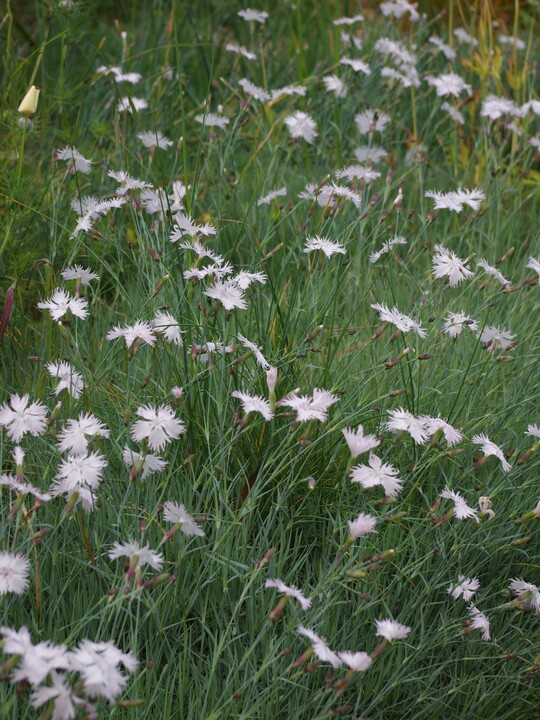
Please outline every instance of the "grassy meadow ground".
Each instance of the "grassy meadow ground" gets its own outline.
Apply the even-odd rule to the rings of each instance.
[[[2,22],[2,135],[0,141],[0,426],[1,476],[0,597],[2,608],[0,716],[19,720],[79,718],[308,719],[336,717],[388,720],[539,718],[540,614],[540,319],[538,21],[534,3],[499,13],[492,3],[439,2],[440,14],[422,15],[422,3],[259,2],[269,17],[245,20],[238,2],[91,3],[72,0],[17,4],[11,0]],[[361,427],[369,438],[360,453],[350,451],[342,430]],[[77,265],[99,276],[82,283],[61,274]],[[32,84],[41,89],[21,110],[16,109]],[[277,579],[303,592],[283,591],[264,584]]]

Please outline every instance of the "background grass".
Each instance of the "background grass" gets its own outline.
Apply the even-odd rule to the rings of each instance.
[[[514,522],[538,502],[538,460],[515,464],[533,442],[522,433],[538,420],[538,286],[522,284],[527,258],[538,253],[538,156],[526,139],[538,132],[538,118],[522,121],[523,137],[479,117],[480,102],[489,92],[523,102],[536,95],[535,7],[524,3],[515,25],[528,48],[518,54],[481,30],[497,16],[513,32],[511,9],[480,3],[466,28],[482,41],[477,51],[461,48],[454,69],[474,86],[463,129],[453,127],[426,82],[415,91],[387,86],[377,72],[383,61],[370,48],[381,34],[416,43],[419,70],[436,76],[450,66],[425,43],[434,32],[448,40],[450,8],[456,26],[464,3],[441,3],[444,14],[411,27],[372,14],[363,27],[364,50],[357,54],[371,63],[372,75],[361,77],[335,65],[343,52],[332,19],[359,11],[354,3],[278,3],[265,26],[252,28],[235,16],[242,4],[200,1],[193,3],[77,3],[72,11],[56,3],[10,4],[3,23],[2,137],[0,144],[2,291],[15,284],[15,306],[1,346],[2,397],[25,392],[55,407],[45,363],[66,357],[83,374],[87,388],[80,402],[65,397],[55,429],[84,410],[94,412],[112,431],[101,447],[110,462],[96,512],[64,514],[61,499],[6,522],[12,498],[3,492],[3,548],[27,554],[33,565],[31,588],[24,597],[3,597],[3,626],[28,626],[34,639],[74,644],[84,638],[113,641],[141,662],[125,696],[142,700],[135,708],[101,708],[111,718],[320,718],[339,711],[347,718],[537,718],[539,616],[508,607],[510,578],[540,581],[538,526]],[[106,172],[123,169],[161,188],[178,179],[190,184],[185,207],[193,217],[217,225],[219,234],[207,243],[236,267],[266,272],[268,284],[251,289],[247,310],[209,315],[201,289],[182,280],[192,259],[169,242],[170,222],[154,225],[138,208],[125,206],[99,222],[94,233],[72,236],[75,220],[70,204],[76,193],[112,196],[116,186]],[[402,406],[418,414],[440,415],[471,437],[483,432],[512,454],[513,471],[505,476],[495,458],[474,470],[475,448],[467,441],[459,455],[386,436],[379,455],[399,469],[405,485],[395,504],[385,505],[345,477],[349,455],[340,430],[363,423],[368,432],[381,432],[389,410]],[[266,378],[252,357],[235,364],[241,350],[206,365],[192,359],[191,345],[214,341],[235,344],[239,332],[261,345],[268,360],[279,369],[278,396],[322,386],[340,395],[327,423],[318,425],[305,447],[288,417],[234,426],[234,388],[266,395]],[[354,160],[353,149],[367,140],[355,130],[354,115],[375,106],[393,118],[383,136],[373,139],[390,153],[380,179],[364,189],[361,212],[349,203],[333,211],[297,199],[299,191]],[[162,537],[161,503],[174,499],[205,519],[205,539],[176,536],[162,547],[173,582],[154,586],[133,599],[122,594],[123,568],[106,557],[112,543],[132,538],[156,548]],[[372,651],[376,645],[374,619],[392,616],[413,628],[408,639],[394,645],[338,699],[325,684],[325,667],[291,669],[291,662],[309,646],[294,630],[300,622],[326,636],[332,648]],[[165,472],[132,483],[120,457],[139,404],[168,402],[172,385],[183,386],[186,435],[166,450]],[[62,283],[59,271],[72,262],[90,266],[101,275],[88,294],[92,317],[61,328],[35,306]],[[103,340],[113,325],[149,318],[165,305],[185,330],[183,346],[144,347],[129,362],[120,344]],[[493,264],[512,249],[500,269],[516,290],[507,293],[481,273],[453,290],[431,276],[432,247],[438,243]],[[470,331],[454,341],[441,331],[446,312],[461,310],[485,325],[511,330],[519,341],[505,362],[485,350]],[[496,517],[488,522],[432,522],[429,509],[447,484],[476,506],[480,495],[490,496]],[[462,632],[468,611],[445,592],[461,573],[482,581],[475,602],[492,622],[492,642]],[[149,110],[133,115],[116,113],[115,106],[127,89],[95,73],[97,66],[121,63],[121,31],[128,32],[123,70],[142,72],[143,81],[128,92],[148,100]],[[45,489],[53,481],[60,457],[52,436],[25,439],[27,479]],[[409,334],[392,341],[390,328],[377,340],[373,302],[384,302],[418,318],[430,333],[425,341]],[[481,212],[432,212],[425,190],[477,186],[487,193]],[[278,598],[262,587],[267,576],[299,585],[314,603],[306,614],[290,600],[278,625],[265,620]],[[268,108],[246,100],[237,82],[243,76],[268,89],[300,81],[308,86],[307,98],[286,98]],[[42,87],[38,111],[27,133],[21,177],[16,171],[21,132],[16,107],[32,82]],[[358,540],[340,565],[334,562],[350,521],[360,510],[380,517],[377,534]],[[282,120],[298,108],[315,117],[320,137],[313,146],[292,143]],[[38,718],[24,694],[5,682],[0,688],[0,715],[14,718]],[[71,143],[96,164],[89,176],[68,174],[53,152]],[[306,236],[323,234],[347,246],[347,255],[324,259],[301,252]],[[215,135],[194,121],[194,115],[221,104],[231,121],[226,131]],[[361,580],[346,576],[364,557],[395,548],[396,556]],[[174,149],[149,155],[135,133],[156,128],[175,141]],[[350,88],[343,101],[325,93],[320,77],[336,71]],[[409,243],[371,266],[368,256],[397,232]],[[288,188],[283,204],[257,207],[257,198],[282,185]],[[252,65],[223,49],[232,40],[258,53]],[[421,142],[426,147],[426,163],[408,165],[406,153]],[[12,471],[11,443],[0,434],[4,473]],[[411,351],[392,369],[383,365],[407,346]],[[267,569],[256,566],[270,547],[276,551]],[[402,213],[392,205],[400,187],[405,197]],[[167,65],[174,69],[174,80],[163,77]]]

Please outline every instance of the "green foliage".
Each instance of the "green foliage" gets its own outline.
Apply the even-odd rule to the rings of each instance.
[[[535,717],[538,693],[538,615],[510,605],[509,580],[518,576],[538,585],[539,519],[514,524],[538,503],[538,454],[518,464],[535,439],[524,435],[528,423],[538,423],[539,292],[524,265],[538,253],[538,154],[526,140],[538,132],[538,118],[520,120],[523,136],[478,116],[482,99],[491,93],[523,103],[535,94],[537,46],[515,59],[511,47],[502,51],[500,74],[482,64],[492,49],[462,50],[453,68],[475,87],[470,100],[460,103],[466,124],[457,127],[441,109],[432,86],[404,89],[380,78],[381,56],[370,54],[371,76],[336,64],[344,53],[333,18],[356,11],[355,3],[277,2],[265,27],[252,27],[235,16],[243,4],[202,1],[191,3],[23,3],[17,17],[12,1],[3,28],[3,109],[0,145],[0,266],[2,295],[16,282],[15,305],[1,343],[2,403],[14,392],[62,409],[45,436],[24,438],[26,480],[45,490],[52,485],[61,459],[55,438],[67,419],[92,411],[112,432],[95,446],[109,460],[96,511],[65,513],[62,497],[33,510],[29,496],[9,519],[14,496],[2,488],[2,549],[26,554],[32,565],[30,590],[23,596],[3,596],[2,626],[28,626],[34,641],[110,640],[141,662],[124,695],[143,702],[130,710],[102,705],[102,714],[115,718],[324,718],[345,705],[344,717],[377,720]],[[163,224],[142,212],[136,191],[86,233],[75,234],[74,197],[114,198],[117,183],[107,173],[122,170],[170,193],[174,180],[188,185],[185,214],[218,228],[204,243],[238,269],[268,274],[267,284],[249,287],[247,309],[229,313],[203,295],[207,282],[193,284],[182,277],[195,256],[168,241],[173,219],[167,207]],[[267,397],[266,374],[238,342],[239,333],[256,343],[279,373],[277,396],[325,388],[340,397],[324,423],[297,426],[283,413],[267,424],[257,415],[242,425],[234,389]],[[323,207],[298,197],[308,183],[323,184],[339,169],[355,162],[354,149],[368,141],[356,131],[354,116],[375,107],[393,118],[383,134],[369,137],[388,151],[379,180],[355,187],[362,197],[361,209],[346,201]],[[177,411],[188,431],[162,453],[168,463],[163,473],[133,480],[121,457],[139,406],[169,404],[173,385],[184,389]],[[331,685],[345,673],[334,669],[325,683],[326,666],[291,665],[310,645],[294,631],[300,622],[327,638],[332,649],[373,652],[378,644],[373,620],[391,617],[413,628],[409,638],[393,644],[340,695]],[[394,502],[349,482],[349,453],[340,430],[358,425],[385,438],[377,453],[399,470],[404,488]],[[91,309],[89,318],[59,325],[35,306],[60,286],[74,289],[59,273],[73,263],[91,267],[101,278],[83,291]],[[420,445],[384,430],[389,411],[401,407],[416,415],[441,416],[467,436],[459,455],[441,443]],[[122,562],[106,557],[112,544],[130,539],[163,551],[169,580],[150,588],[125,590]],[[121,341],[104,339],[113,326],[151,318],[165,306],[184,330],[182,348],[160,342],[129,354]],[[517,346],[492,354],[468,328],[455,340],[442,331],[446,314],[461,310],[479,323],[513,332]],[[482,587],[473,601],[491,620],[491,642],[467,626],[467,606],[446,593],[459,574],[479,578]],[[478,509],[479,496],[489,496],[496,516],[478,523],[445,518],[450,501],[433,508],[446,484]],[[195,517],[204,516],[205,538],[175,535],[168,541],[160,507],[168,500],[182,503]],[[425,191],[478,187],[487,195],[479,211],[434,211]],[[435,244],[450,248],[477,274],[454,289],[431,275]],[[426,44],[431,35],[449,30],[430,19],[410,32],[422,74],[447,73],[449,64]],[[55,395],[46,364],[65,358],[85,379],[81,400]],[[291,598],[276,625],[266,619],[279,597],[263,585],[268,577],[299,586],[314,604],[305,614]],[[427,339],[382,328],[371,304],[379,302],[411,315],[429,331]],[[243,77],[268,90],[297,82],[307,84],[307,97],[286,97],[271,103],[248,102],[237,81]],[[8,682],[0,684],[0,716],[23,720],[38,717],[28,698]],[[319,135],[314,145],[292,141],[283,120],[299,108],[315,117]],[[493,456],[483,465],[470,438],[483,432],[508,452],[513,469],[507,476]],[[338,561],[350,521],[361,511],[378,517],[377,533],[358,539]],[[23,139],[16,108],[32,82],[42,88],[37,112]],[[364,48],[384,34],[410,42],[399,26],[378,16],[363,26]],[[55,153],[70,144],[94,162],[91,174],[69,173]],[[302,252],[306,237],[324,235],[346,247],[346,256]],[[98,66],[121,65],[125,72],[141,72],[142,81],[132,86],[96,73]],[[136,136],[157,129],[175,142],[170,150],[147,151]],[[236,349],[203,364],[196,356],[198,345],[220,341]],[[194,117],[218,109],[231,120],[224,132],[203,126]],[[321,76],[338,73],[350,90],[342,100],[325,92]],[[120,113],[114,109],[125,94],[148,100],[148,110]],[[368,257],[396,234],[408,239],[373,265]],[[482,257],[512,281],[509,290],[475,266]],[[223,49],[227,42],[238,42],[259,55],[253,65]],[[12,441],[1,433],[2,472],[13,473]],[[287,196],[258,207],[259,197],[286,186]],[[396,555],[373,566],[372,556],[392,549]],[[259,563],[272,547],[276,551],[266,566]]]

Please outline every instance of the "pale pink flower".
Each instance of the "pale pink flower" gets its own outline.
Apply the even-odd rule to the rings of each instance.
[[[275,101],[279,99],[284,96],[300,96],[304,97],[307,92],[307,88],[304,86],[296,84],[285,86],[272,90],[271,95],[271,100]]]
[[[228,117],[218,114],[209,112],[205,114],[199,114],[194,117],[195,121],[208,127],[217,127],[224,130],[230,121]]]
[[[498,280],[503,287],[507,287],[512,283],[508,279],[504,277],[500,271],[496,268],[488,264],[486,260],[480,259],[477,263],[478,267],[480,267],[489,275],[493,277]]]
[[[133,72],[129,73],[124,73],[121,67],[117,66],[100,66],[96,71],[96,73],[105,75],[112,74],[116,82],[128,82],[132,84],[138,84],[142,78],[142,74]]]
[[[182,335],[185,333],[181,329],[178,322],[170,313],[159,311],[156,314],[152,322],[154,332],[164,337],[166,341],[177,346],[183,346]]]
[[[356,180],[362,181],[366,186],[374,180],[378,179],[382,174],[378,171],[373,169],[363,164],[355,164],[336,171],[335,175],[337,179],[345,179],[349,182]]]
[[[230,311],[236,308],[243,309],[247,309],[247,304],[241,289],[234,281],[230,280],[221,281],[218,279],[212,287],[205,291],[205,295],[220,302],[226,310]]]
[[[315,236],[306,238],[306,243],[304,247],[304,253],[312,252],[317,250],[321,250],[327,258],[331,257],[334,253],[346,254],[346,250],[343,246],[324,237]]]
[[[385,149],[375,146],[359,146],[354,151],[355,158],[361,163],[366,163],[377,164],[389,154]]]
[[[501,33],[497,34],[497,39],[499,43],[505,45],[509,45],[519,50],[524,50],[526,47],[526,43],[519,38]]]
[[[226,51],[241,55],[248,60],[256,60],[257,58],[256,54],[251,52],[246,48],[236,43],[228,43],[224,46]]]
[[[50,500],[52,496],[51,494],[42,492],[40,489],[35,487],[28,483],[19,481],[17,478],[10,475],[5,474],[0,477],[0,486],[6,486],[13,492],[22,495],[30,494],[42,502],[46,502]]]
[[[486,616],[477,608],[473,604],[469,604],[469,611],[471,618],[471,626],[472,628],[481,630],[482,634],[482,639],[486,641],[490,639],[490,623]]]
[[[385,254],[390,252],[393,247],[397,245],[403,245],[407,244],[407,240],[402,236],[396,236],[389,240],[384,242],[381,248],[370,256],[370,263],[374,264],[379,260],[381,256]]]
[[[268,102],[271,98],[270,94],[264,89],[257,86],[247,79],[243,78],[238,83],[246,93],[255,99],[262,102]]]
[[[25,592],[29,584],[28,576],[29,570],[29,561],[24,555],[7,552],[0,552],[0,596],[9,593],[20,595]]]
[[[358,465],[353,468],[351,474],[351,482],[356,483],[360,483],[366,489],[381,485],[388,497],[395,497],[401,489],[402,481],[398,476],[398,470],[391,465],[382,461],[379,457],[371,452],[368,461],[369,465]]]
[[[311,606],[312,602],[311,599],[305,597],[303,593],[299,589],[294,586],[288,586],[279,579],[272,579],[268,578],[265,583],[265,588],[276,588],[281,593],[288,597],[294,597],[298,602],[303,610],[308,610]]]
[[[355,122],[358,129],[361,134],[366,134],[374,132],[383,132],[386,126],[390,121],[390,116],[378,110],[367,110],[361,113],[360,113],[355,116]]]
[[[109,438],[110,432],[104,424],[91,413],[81,413],[77,420],[73,419],[68,419],[65,426],[58,436],[59,448],[61,452],[70,451],[74,454],[83,454],[87,452],[89,440],[96,438]]]
[[[368,670],[372,665],[372,657],[367,653],[362,651],[358,652],[340,651],[338,655],[341,661],[352,670],[356,672],[363,672]]]
[[[86,695],[93,697],[103,697],[111,703],[122,693],[127,684],[128,680],[120,671],[120,667],[124,667],[130,673],[134,672],[137,666],[137,661],[131,653],[123,653],[116,647],[112,641],[96,643],[84,639],[71,654],[71,670],[80,673]]]
[[[57,496],[63,494],[71,495],[76,492],[81,488],[92,491],[96,490],[103,479],[102,474],[107,462],[104,456],[98,453],[91,453],[87,455],[68,455],[68,458],[62,461],[58,469],[53,489],[53,495]]]
[[[133,110],[137,113],[141,110],[148,108],[148,104],[146,100],[141,98],[124,96],[120,100],[117,105],[117,112],[127,112],[133,115]]]
[[[433,266],[433,273],[434,277],[439,279],[444,277],[448,277],[449,287],[455,287],[461,283],[464,279],[474,277],[474,273],[466,267],[465,262],[452,252],[440,245],[436,245],[435,248],[437,252],[432,260]]]
[[[350,66],[355,73],[361,72],[367,75],[371,75],[371,70],[368,64],[362,60],[356,59],[352,59],[345,56],[340,58],[340,64],[343,65]]]
[[[84,388],[84,382],[81,374],[75,371],[73,367],[69,363],[60,361],[61,362],[52,362],[47,365],[47,369],[50,375],[59,379],[59,382],[54,390],[54,394],[58,395],[62,390],[66,389],[69,395],[79,400]]]
[[[450,95],[458,98],[463,91],[468,95],[472,95],[472,87],[463,80],[464,79],[455,73],[451,72],[452,73],[443,74],[437,77],[430,76],[426,76],[426,81],[431,85],[436,88],[437,95],[441,97],[445,97]]]
[[[452,500],[454,504],[454,511],[456,518],[460,519],[473,518],[478,522],[478,515],[476,511],[468,506],[465,500],[460,494],[453,491],[446,487],[440,495],[443,498]]]
[[[238,11],[237,14],[239,16],[243,19],[248,22],[257,22],[261,24],[264,24],[269,16],[269,12],[256,10],[250,8],[246,8],[248,9]]]
[[[329,648],[325,639],[319,636],[312,630],[299,625],[297,629],[298,634],[305,636],[311,641],[313,651],[315,654],[321,661],[330,663],[334,667],[339,667],[342,663],[338,655]]]
[[[128,468],[140,467],[141,479],[145,479],[149,474],[161,472],[166,466],[167,462],[158,456],[151,454],[142,454],[133,450],[127,445],[125,444],[122,457],[125,464]]]
[[[447,589],[447,591],[455,600],[462,596],[464,601],[468,602],[480,587],[480,581],[476,578],[469,579],[463,575],[458,575],[458,585],[450,585]]]
[[[457,38],[459,43],[464,44],[469,44],[475,47],[479,45],[479,41],[462,28],[456,28],[453,32],[454,36]]]
[[[257,203],[257,206],[266,205],[270,204],[275,198],[286,196],[287,192],[286,186],[282,188],[278,189],[270,192],[266,195],[260,198]]]
[[[332,92],[337,98],[341,98],[347,96],[347,87],[339,77],[335,75],[329,75],[322,78],[327,92]]]
[[[363,426],[359,425],[357,429],[353,430],[350,428],[344,428],[342,432],[349,448],[352,459],[379,446],[381,441],[374,435],[364,434]]]
[[[526,582],[521,579],[515,579],[510,582],[509,588],[521,601],[530,606],[538,613],[540,613],[540,590],[536,585]]]
[[[53,293],[49,300],[40,302],[37,305],[38,309],[49,310],[52,318],[57,322],[69,312],[74,316],[84,319],[88,316],[88,301],[84,298],[72,296],[61,288],[57,288]]]
[[[498,350],[507,350],[513,343],[516,336],[512,333],[494,326],[485,326],[480,335],[480,339],[482,343],[489,343],[489,350],[494,354],[496,354]]]
[[[89,710],[91,709],[90,704],[77,696],[74,690],[70,687],[62,676],[53,670],[48,677],[48,686],[41,685],[34,690],[31,696],[30,700],[32,707],[37,708],[51,702],[53,703],[53,708],[51,720],[71,720],[75,718],[77,713],[77,706]]]
[[[411,633],[411,628],[395,621],[391,619],[387,619],[385,620],[376,620],[375,622],[377,630],[376,635],[385,639],[390,642],[397,640],[404,639]]]
[[[6,654],[19,656],[18,662],[11,676],[11,680],[16,683],[26,681],[35,687],[44,682],[51,672],[70,668],[70,659],[67,647],[63,645],[55,645],[47,641],[33,645],[27,628],[23,626],[18,631],[5,627],[0,628],[0,632],[4,637],[2,652]]]
[[[426,191],[425,196],[434,199],[434,209],[448,209],[458,213],[462,211],[464,205],[469,205],[474,211],[479,208],[481,201],[485,199],[485,193],[477,188],[470,190],[464,190],[452,191],[447,193],[443,193],[438,191]]]
[[[155,147],[166,150],[173,145],[173,141],[164,136],[160,131],[150,131],[148,132],[141,132],[137,133],[137,136],[142,143],[146,148],[151,148]]]
[[[309,115],[301,111],[296,111],[296,112],[286,117],[284,122],[287,126],[292,137],[296,139],[303,139],[309,144],[313,144],[314,141],[318,134],[316,124]]]
[[[530,257],[526,265],[526,268],[529,268],[536,272],[538,276],[538,283],[540,286],[540,261],[533,257]],[[540,148],[540,140],[539,142],[539,150]]]
[[[439,431],[442,431],[449,447],[459,444],[463,439],[463,435],[461,431],[456,429],[440,417],[422,416],[420,419],[424,426],[426,432],[428,436],[432,436]]]
[[[64,269],[61,273],[64,280],[75,280],[81,285],[85,286],[90,285],[91,281],[99,279],[99,275],[91,271],[91,268],[84,268],[78,264]]]
[[[90,704],[85,700],[77,696],[74,690],[68,685],[63,676],[53,670],[49,675],[47,680],[49,684],[46,686],[42,685],[36,688],[32,693],[30,700],[32,707],[37,708],[51,702],[53,703],[53,708],[51,720],[73,720],[76,716],[78,706],[89,711],[93,710]]]
[[[154,569],[159,570],[163,563],[163,556],[150,549],[149,546],[140,546],[136,541],[129,541],[124,543],[115,542],[108,555],[111,560],[118,559],[122,557],[128,558],[130,562],[136,559],[136,563],[138,567],[142,567],[148,565]]]
[[[476,332],[480,329],[478,323],[462,312],[457,313],[449,312],[445,320],[443,330],[452,337],[458,337],[462,332],[464,327],[468,327],[471,331]]]
[[[159,451],[167,445],[172,439],[176,439],[187,430],[184,425],[176,416],[172,408],[166,405],[158,408],[150,406],[140,406],[137,410],[137,414],[141,419],[136,421],[133,425],[131,430],[131,434],[134,440],[139,442],[147,438],[149,447],[153,450]]]
[[[140,189],[151,188],[150,184],[131,176],[124,171],[119,171],[117,172],[110,170],[107,175],[117,181],[120,185],[116,190],[116,195],[123,196],[127,194],[132,189]]]
[[[108,332],[106,338],[108,340],[112,340],[123,337],[127,348],[130,348],[135,342],[139,340],[153,347],[156,341],[156,337],[153,333],[154,329],[151,324],[145,321],[137,321],[132,325],[126,325],[122,327],[118,325]]]
[[[270,365],[263,355],[261,350],[256,344],[249,340],[239,333],[238,334],[238,338],[244,347],[249,350],[253,353],[256,360],[257,364],[265,370],[269,370]]]
[[[512,468],[506,459],[501,448],[490,440],[485,434],[481,434],[479,435],[474,435],[471,441],[475,444],[481,446],[481,451],[486,456],[495,456],[501,462],[502,468],[505,473],[509,472]]]
[[[446,111],[455,122],[461,125],[465,125],[465,118],[462,112],[447,102],[442,102],[441,109]]]
[[[371,533],[376,532],[375,527],[377,523],[377,518],[368,514],[360,513],[355,520],[348,522],[349,528],[349,537],[353,540]]]
[[[401,408],[387,412],[391,418],[386,424],[386,428],[392,431],[399,432],[404,431],[410,434],[414,441],[418,444],[423,444],[427,441],[428,435],[423,417],[416,418],[413,414]]]
[[[313,420],[326,421],[330,406],[337,402],[339,398],[334,395],[327,390],[315,388],[312,397],[306,396],[299,396],[292,394],[280,400],[276,406],[285,406],[292,407],[297,413],[296,422],[305,422]]]
[[[456,59],[457,55],[456,51],[437,36],[431,36],[428,41],[435,46],[439,50],[443,53],[448,60],[453,61]]]
[[[68,161],[67,170],[72,173],[79,172],[83,174],[87,174],[90,173],[93,161],[85,158],[82,155],[77,149],[71,146],[66,146],[65,148],[56,151],[57,158],[60,160],[64,160]]]
[[[187,511],[183,505],[170,501],[169,501],[164,504],[163,513],[163,517],[165,521],[176,525],[180,525],[180,529],[183,534],[187,536],[199,536],[201,537],[205,535],[204,531],[197,525],[195,520]]]
[[[406,333],[412,330],[418,334],[421,338],[425,338],[427,334],[420,324],[412,318],[400,312],[395,305],[391,310],[385,303],[374,303],[370,306],[379,313],[380,321],[383,322],[389,322],[395,325],[400,330],[405,333]]]
[[[338,26],[355,24],[364,20],[364,16],[362,14],[358,14],[351,17],[343,17],[333,20],[333,25]]]
[[[19,442],[26,433],[36,436],[40,435],[45,432],[46,427],[47,407],[39,402],[29,403],[29,395],[20,396],[17,394],[13,394],[10,399],[9,404],[5,403],[0,407],[0,427],[6,427],[9,439],[15,442]]]
[[[265,420],[270,421],[274,416],[273,412],[271,411],[269,401],[258,396],[254,396],[244,392],[238,391],[233,391],[232,397],[239,399],[241,401],[244,413],[247,415],[250,413],[255,412],[261,414]]]

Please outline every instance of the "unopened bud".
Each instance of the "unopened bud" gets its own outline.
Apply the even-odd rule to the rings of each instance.
[[[384,363],[384,366],[388,369],[395,367],[410,351],[410,347],[409,349],[408,347],[404,349],[393,359]]]
[[[18,108],[18,112],[25,116],[29,116],[34,114],[37,110],[39,94],[40,94],[40,90],[33,85],[28,91]]]
[[[261,560],[256,563],[256,569],[260,569],[268,565],[270,561],[275,553],[275,548],[270,548]]]
[[[304,342],[308,342],[314,339],[320,332],[323,328],[324,327],[322,324],[318,326],[307,335],[304,341]]]
[[[4,306],[2,316],[0,320],[0,340],[1,340],[6,330],[13,307],[14,301],[14,286],[11,286],[7,291],[5,297]]]
[[[277,382],[278,376],[278,369],[274,367],[270,367],[266,372],[266,376],[267,384],[270,395],[274,394]]]

